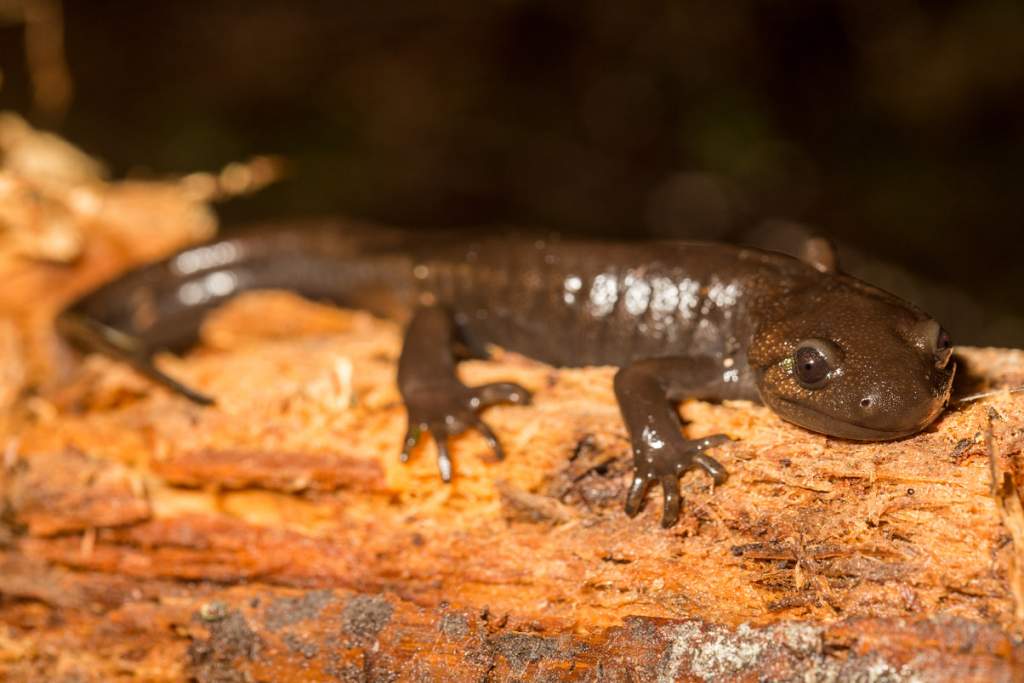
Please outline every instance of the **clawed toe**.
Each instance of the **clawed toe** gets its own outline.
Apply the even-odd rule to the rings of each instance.
[[[444,426],[434,425],[430,429],[432,435],[435,441],[437,452],[437,464],[440,477],[444,483],[450,483],[452,476],[452,463],[448,449],[448,434]]]
[[[422,432],[419,426],[410,425],[404,438],[403,447],[400,453],[400,461],[404,463],[408,462],[411,453],[418,443]]]
[[[497,460],[504,460],[505,455],[502,446],[487,423],[477,417],[471,426],[481,434],[491,449],[494,455]]]
[[[688,441],[687,445],[691,447],[695,451],[699,452],[731,442],[734,439],[724,434],[714,434],[701,438]]]
[[[662,528],[669,528],[675,525],[679,518],[681,502],[681,497],[678,477],[671,475],[667,475],[660,478],[663,492],[663,513],[661,523]]]
[[[507,382],[500,382],[483,385],[471,390],[471,408],[480,409],[503,403],[518,405],[528,405],[533,397],[530,392],[519,384]]]
[[[703,453],[698,453],[693,457],[694,463],[700,466],[713,480],[716,485],[722,485],[728,480],[728,472],[717,460]]]
[[[634,477],[626,497],[625,512],[629,517],[635,517],[640,511],[642,504],[650,485],[650,478],[637,474]]]

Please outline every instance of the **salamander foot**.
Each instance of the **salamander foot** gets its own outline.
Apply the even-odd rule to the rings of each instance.
[[[458,435],[471,428],[477,430],[485,439],[499,460],[504,458],[503,449],[491,429],[478,415],[478,411],[493,405],[503,403],[518,405],[528,404],[531,399],[530,392],[520,385],[513,383],[494,383],[471,388],[456,380],[441,388],[421,388],[404,396],[408,415],[408,427],[404,440],[400,458],[403,463],[408,461],[411,452],[425,432],[429,432],[433,437],[437,446],[437,459],[440,476],[444,482],[451,482],[452,466],[448,448],[448,438]]]
[[[679,478],[683,473],[696,465],[706,471],[719,486],[726,481],[728,474],[722,465],[703,451],[731,441],[725,434],[717,434],[699,439],[685,440],[680,434],[673,438],[645,430],[634,445],[634,460],[635,474],[626,498],[625,513],[631,517],[637,515],[649,488],[654,481],[661,482],[664,504],[661,524],[665,529],[675,525],[679,517],[681,503]]]

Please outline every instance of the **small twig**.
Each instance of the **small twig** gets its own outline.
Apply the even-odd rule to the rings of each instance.
[[[1024,392],[1024,386],[1016,386],[1018,387],[1004,388],[973,394],[951,400],[950,403],[965,403],[992,396],[999,395],[1004,393],[1011,394]]]

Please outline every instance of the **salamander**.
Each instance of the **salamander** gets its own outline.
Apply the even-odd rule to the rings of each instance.
[[[480,432],[500,459],[503,455],[499,440],[478,414],[492,404],[528,404],[531,394],[519,384],[503,382],[469,388],[456,377],[457,362],[468,357],[485,357],[491,343],[556,366],[617,365],[613,389],[632,445],[634,472],[625,501],[625,513],[636,516],[653,482],[663,489],[662,526],[671,527],[680,517],[680,475],[693,468],[703,469],[717,484],[724,484],[728,472],[707,452],[730,441],[726,434],[687,439],[675,403],[685,399],[743,399],[763,403],[784,420],[836,438],[870,441],[898,439],[920,432],[946,408],[956,366],[949,337],[938,322],[911,304],[837,270],[834,255],[821,241],[810,242],[803,258],[731,245],[677,241],[643,242],[580,241],[558,238],[421,236],[390,230],[263,232],[233,236],[182,251],[165,260],[134,270],[82,297],[57,316],[58,331],[75,345],[128,362],[147,376],[198,403],[211,404],[213,399],[161,372],[151,360],[157,350],[180,351],[195,343],[203,315],[237,293],[257,288],[280,288],[400,320],[406,329],[396,377],[408,416],[408,429],[399,450],[404,462],[425,433],[434,439],[441,480],[453,477],[448,440],[470,428]]]

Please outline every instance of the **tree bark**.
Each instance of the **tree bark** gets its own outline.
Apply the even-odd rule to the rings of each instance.
[[[203,346],[185,358],[163,357],[165,370],[218,398],[216,407],[200,408],[99,357],[75,363],[65,380],[10,406],[0,487],[5,512],[0,543],[0,672],[10,680],[298,681],[313,680],[1021,680],[1024,522],[1020,495],[1024,398],[1005,392],[950,410],[925,433],[896,443],[858,444],[819,436],[782,422],[768,409],[747,403],[686,403],[681,409],[692,435],[726,432],[737,439],[715,455],[732,473],[723,487],[694,472],[683,477],[685,510],[676,528],[660,529],[658,490],[635,520],[621,512],[632,459],[612,395],[612,368],[559,370],[510,354],[462,364],[465,382],[518,381],[536,393],[531,407],[494,407],[485,414],[508,454],[496,463],[481,437],[470,433],[453,442],[454,483],[440,483],[428,441],[406,466],[397,462],[405,415],[393,382],[400,331],[389,322],[316,304],[286,293],[254,293],[234,301],[206,322]],[[1024,357],[1017,351],[963,349],[962,368],[979,386],[1015,386],[1024,380]]]

